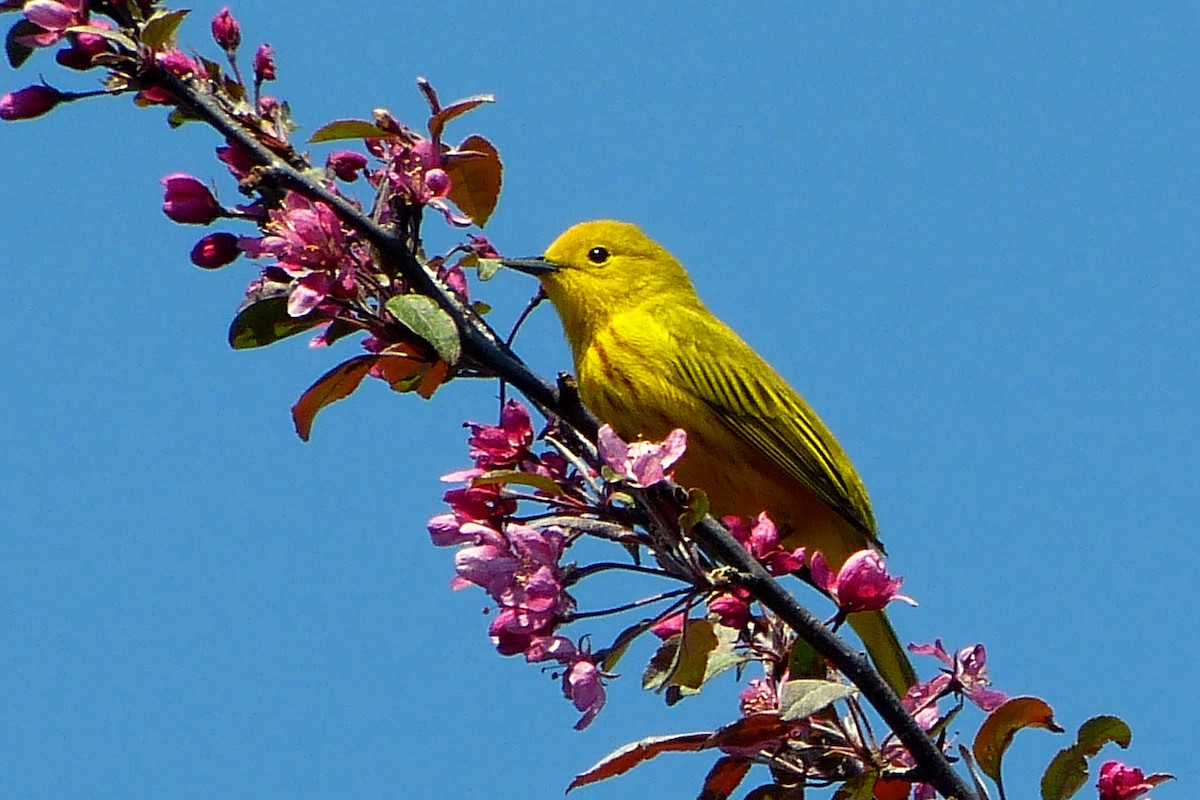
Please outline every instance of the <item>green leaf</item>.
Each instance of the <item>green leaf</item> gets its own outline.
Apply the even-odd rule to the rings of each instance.
[[[1103,715],[1088,720],[1079,727],[1076,743],[1059,751],[1049,764],[1042,777],[1040,787],[1042,800],[1066,800],[1074,795],[1088,782],[1088,759],[1096,755],[1107,742],[1114,742],[1123,748],[1127,748],[1131,740],[1131,732],[1128,725],[1118,717]]]
[[[688,498],[686,510],[679,516],[679,524],[682,531],[687,533],[708,515],[710,506],[707,494],[702,490],[694,488],[688,490]]]
[[[1077,744],[1086,755],[1093,756],[1107,743],[1114,742],[1124,749],[1128,747],[1131,741],[1132,735],[1131,729],[1125,721],[1118,717],[1110,715],[1100,715],[1090,719],[1081,725],[1077,735]]]
[[[123,50],[130,52],[136,52],[138,48],[137,43],[125,34],[118,30],[101,29],[90,25],[80,25],[67,28],[65,33],[84,33],[106,39],[116,44]]]
[[[329,318],[310,314],[299,318],[289,316],[287,312],[287,295],[256,300],[243,305],[230,325],[228,340],[231,347],[236,350],[262,347],[327,323]]]
[[[825,659],[804,639],[797,637],[789,654],[788,673],[792,678],[811,678],[820,679],[824,678],[827,672]]]
[[[317,143],[351,139],[376,139],[391,138],[395,135],[369,121],[352,119],[342,119],[333,121],[319,128],[309,139],[309,143]]]
[[[27,59],[31,56],[35,49],[17,41],[18,38],[43,32],[42,28],[30,22],[26,19],[20,19],[8,31],[6,38],[6,52],[9,63],[15,69],[23,65]]]
[[[180,9],[173,11],[161,10],[157,11],[147,20],[142,29],[141,40],[144,45],[155,51],[166,48],[174,43],[176,31],[190,10],[186,9]]]
[[[683,630],[682,643],[678,667],[671,678],[671,683],[680,687],[698,690],[703,682],[707,667],[709,654],[717,648],[719,641],[715,632],[713,623],[705,619],[688,620]]]
[[[442,359],[451,365],[457,362],[461,354],[461,343],[457,327],[452,317],[438,306],[431,298],[417,294],[407,294],[394,297],[387,301],[386,308],[397,320],[431,345]]]
[[[502,268],[500,259],[484,258],[479,258],[476,267],[478,276],[481,281],[488,281]]]
[[[786,721],[805,719],[823,710],[833,703],[847,698],[857,693],[855,687],[842,683],[822,680],[803,679],[785,682],[780,691],[780,718]]]
[[[562,488],[550,477],[543,475],[515,470],[492,470],[471,480],[472,486],[499,484],[515,484],[529,486],[548,494],[553,495],[562,494]]]
[[[604,673],[611,673],[626,653],[629,647],[636,638],[646,632],[653,623],[652,619],[645,619],[625,629],[617,636],[612,645],[597,653],[598,661],[597,665]]]
[[[375,355],[362,355],[350,359],[335,367],[326,373],[307,389],[292,408],[292,414],[296,430],[302,440],[308,441],[316,414],[325,407],[352,394],[359,386],[379,357]]]
[[[1003,790],[1001,775],[1001,763],[1004,755],[1018,731],[1025,728],[1040,727],[1060,734],[1064,730],[1054,721],[1052,708],[1044,701],[1035,697],[1017,697],[1008,700],[989,714],[976,734],[972,747],[974,757],[980,769]]]
[[[832,800],[872,800],[875,786],[879,778],[879,773],[873,769],[862,773],[843,784],[834,794]]]
[[[643,673],[643,689],[659,692],[667,690],[666,702],[672,705],[687,696],[697,694],[704,683],[722,672],[745,663],[749,658],[735,649],[740,631],[703,619],[690,619],[686,624],[682,633],[671,637],[659,649]]]
[[[205,119],[198,115],[187,107],[177,106],[170,113],[167,120],[168,124],[172,129],[176,129],[188,122]]]
[[[460,156],[456,158],[454,152],[447,154],[445,169],[451,180],[449,198],[470,217],[476,225],[483,227],[496,208],[502,184],[503,168],[497,148],[483,136],[471,135],[458,146]]]

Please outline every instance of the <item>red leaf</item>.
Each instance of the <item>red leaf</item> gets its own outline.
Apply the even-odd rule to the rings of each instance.
[[[356,390],[373,365],[378,361],[378,355],[362,355],[350,359],[335,367],[326,373],[307,389],[292,408],[292,414],[297,433],[303,441],[308,441],[315,416],[324,407],[348,396]]]
[[[591,768],[577,775],[568,787],[567,791],[622,774],[640,764],[665,752],[694,752],[706,749],[713,734],[707,733],[693,733],[666,736],[650,737],[624,746],[606,756]]]
[[[494,96],[489,94],[481,94],[456,101],[434,113],[429,119],[428,128],[432,137],[440,137],[445,124],[452,119],[485,103],[491,103],[495,101]],[[435,102],[436,102],[436,95],[432,95]]]
[[[782,720],[777,714],[760,713],[748,716],[721,728],[713,737],[713,744],[719,747],[748,748],[783,738],[795,727],[795,723]]]
[[[726,800],[735,791],[751,768],[753,762],[746,758],[732,757],[723,757],[716,762],[706,777],[698,800]]]
[[[493,144],[482,136],[471,135],[460,144],[457,150],[481,154],[456,159],[451,152],[444,168],[451,179],[450,199],[480,227],[484,226],[496,207],[501,189],[503,168],[498,151]]]

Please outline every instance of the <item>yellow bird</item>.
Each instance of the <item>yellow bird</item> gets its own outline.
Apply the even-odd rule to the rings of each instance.
[[[581,396],[587,406],[629,442],[638,438],[660,440],[676,426],[688,430],[688,450],[675,469],[677,483],[706,491],[714,514],[751,517],[765,510],[780,529],[785,546],[821,550],[835,572],[850,554],[867,546],[880,549],[876,522],[864,487],[845,452],[813,410],[766,361],[702,304],[685,269],[671,254],[632,224],[604,220],[580,223],[564,232],[538,259],[504,259],[505,265],[537,276],[558,313],[571,348]],[[916,680],[910,663],[884,612],[858,612],[848,619],[886,680],[901,694]]]

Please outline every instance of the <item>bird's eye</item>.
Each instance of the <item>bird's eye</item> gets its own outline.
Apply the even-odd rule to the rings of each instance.
[[[597,265],[602,264],[610,258],[610,253],[605,247],[594,247],[586,254],[589,261]]]

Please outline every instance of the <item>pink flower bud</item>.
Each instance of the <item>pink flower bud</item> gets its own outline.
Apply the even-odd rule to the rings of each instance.
[[[356,180],[359,174],[367,166],[367,160],[364,155],[351,151],[340,151],[329,155],[327,162],[327,166],[339,179],[349,182]]]
[[[57,52],[55,57],[57,62],[64,67],[81,71],[92,68],[95,57],[108,51],[108,40],[103,36],[90,33],[80,32],[69,36],[70,46]],[[105,20],[95,20],[90,23],[90,27],[98,29],[110,30],[113,26]]]
[[[157,62],[162,68],[173,75],[181,78],[193,75],[202,78],[208,77],[207,72],[200,62],[188,56],[181,50],[176,48],[157,54]]]
[[[915,600],[897,593],[903,578],[894,578],[887,571],[882,558],[875,550],[865,549],[853,554],[847,559],[836,575],[832,573],[822,553],[818,552],[813,554],[810,565],[814,582],[832,595],[844,613],[879,610],[895,599],[916,606]]]
[[[163,208],[164,213],[173,221],[186,224],[208,224],[223,215],[223,210],[209,189],[196,178],[184,174],[176,173],[165,177],[161,182],[165,188]]]
[[[425,181],[426,185],[434,197],[444,197],[449,193],[451,186],[451,181],[448,174],[443,169],[430,169],[425,174]]]
[[[4,95],[0,100],[0,119],[8,121],[35,118],[48,112],[64,99],[64,95],[51,87],[39,83]]]
[[[233,234],[225,232],[218,232],[206,236],[197,242],[190,254],[191,260],[196,266],[207,269],[216,269],[233,262],[242,252],[238,246],[238,237]]]
[[[272,50],[269,44],[263,43],[256,51],[253,60],[253,67],[256,83],[260,83],[264,81],[276,79],[276,67]]]
[[[236,50],[240,44],[241,40],[240,26],[231,14],[230,9],[227,5],[212,19],[211,29],[214,40],[224,50],[228,52]]]
[[[73,2],[58,2],[54,0],[31,0],[24,5],[23,10],[27,20],[33,24],[49,31],[60,32],[83,21],[82,3],[77,0]]]

